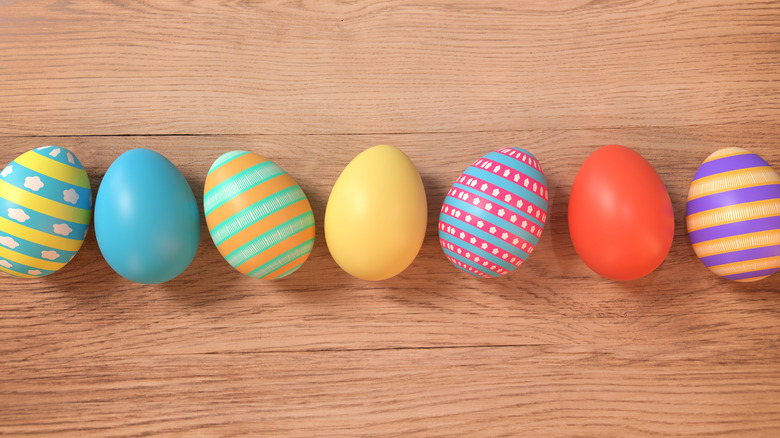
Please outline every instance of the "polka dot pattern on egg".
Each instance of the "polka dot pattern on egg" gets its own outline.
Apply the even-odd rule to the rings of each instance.
[[[492,278],[508,274],[522,264],[534,250],[540,238],[547,218],[548,198],[546,179],[538,161],[531,153],[519,148],[510,147],[491,152],[477,160],[459,176],[444,200],[439,217],[439,233],[440,243],[448,260],[457,267],[473,275],[485,278]]]

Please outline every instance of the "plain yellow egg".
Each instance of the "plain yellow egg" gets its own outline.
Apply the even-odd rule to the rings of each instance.
[[[341,173],[332,190],[327,204],[324,222],[326,242],[332,256],[339,266],[350,274],[360,279],[376,281],[393,277],[408,267],[416,257],[424,239],[427,221],[427,201],[422,180],[412,161],[400,150],[392,146],[382,145],[367,149],[352,160]]]

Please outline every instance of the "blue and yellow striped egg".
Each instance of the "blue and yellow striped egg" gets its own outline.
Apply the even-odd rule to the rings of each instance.
[[[529,152],[520,148],[508,147],[491,152],[478,159],[459,176],[449,191],[443,203],[439,218],[439,232],[440,244],[448,260],[457,267],[473,275],[485,278],[492,278],[505,275],[517,268],[529,257],[538,243],[547,220],[548,198],[547,183],[539,161]]]
[[[765,278],[780,269],[780,177],[763,158],[742,148],[731,147],[719,150],[709,156],[697,170],[690,188],[687,203],[686,219],[689,237],[696,255],[712,272],[726,279],[742,282],[756,281]]]
[[[204,192],[204,207],[207,225],[212,239],[223,257],[238,271],[253,278],[266,279],[282,278],[296,271],[305,261],[311,252],[314,242],[315,232],[313,212],[306,196],[294,179],[274,162],[255,153],[243,151],[232,151],[222,155],[213,163],[206,178]]]
[[[59,270],[69,262],[80,248],[86,236],[92,213],[91,187],[85,170],[74,154],[65,148],[54,146],[43,146],[23,154],[14,160],[0,172],[0,271],[19,277],[27,278],[44,276]]]

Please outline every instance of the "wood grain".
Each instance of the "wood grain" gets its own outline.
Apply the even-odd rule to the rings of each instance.
[[[730,146],[748,147],[780,170],[780,6],[775,2],[688,2],[654,1],[594,2],[362,2],[6,2],[0,10],[0,166],[33,147],[54,143],[71,149],[86,166],[94,192],[114,158],[133,147],[157,149],[179,167],[200,199],[208,167],[221,153],[248,149],[273,159],[299,181],[314,209],[318,237],[311,258],[294,276],[266,283],[241,276],[219,256],[202,222],[201,245],[193,264],[177,279],[157,286],[136,285],[116,275],[102,258],[92,233],[69,266],[37,281],[0,277],[0,435],[91,436],[778,436],[780,428],[780,276],[751,284],[731,283],[713,276],[694,256],[684,229],[685,198],[695,169],[713,150]],[[593,150],[610,142],[630,146],[649,159],[668,188],[675,209],[676,234],[669,256],[655,273],[634,282],[611,282],[595,275],[577,257],[568,234],[566,204],[577,169]],[[435,234],[439,208],[451,183],[476,157],[504,145],[527,147],[540,159],[550,184],[550,219],[536,251],[520,269],[506,277],[486,282],[459,272],[443,257]],[[331,187],[350,158],[374,144],[393,144],[408,154],[423,175],[429,206],[428,233],[417,260],[397,278],[375,283],[356,280],[339,269],[327,251],[321,222]]]

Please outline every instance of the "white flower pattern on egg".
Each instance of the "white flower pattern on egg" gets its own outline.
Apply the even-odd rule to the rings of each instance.
[[[48,154],[52,157],[56,157],[55,158],[60,154],[61,150],[58,148],[57,148],[53,150]]]
[[[11,249],[14,249],[19,246],[19,243],[15,241],[12,237],[8,236],[0,236],[0,245],[2,245]]]
[[[79,197],[78,193],[76,193],[75,189],[68,189],[63,191],[63,199],[67,202],[72,204],[76,204],[78,201]]]
[[[4,168],[2,172],[0,172],[0,176],[4,178],[6,177],[13,172],[13,164],[10,164]]]
[[[0,266],[2,266],[8,269],[10,269],[14,266],[7,260],[4,259],[0,260]]]
[[[22,223],[30,219],[30,216],[26,214],[26,212],[20,208],[8,208],[8,217]]]
[[[69,151],[67,154],[67,159],[70,164],[75,164],[75,161],[73,156]]]
[[[68,236],[73,230],[65,223],[61,223],[63,224],[54,224],[53,227],[53,232],[60,235],[64,236]]]
[[[53,250],[46,250],[41,252],[41,257],[48,260],[54,260],[58,258],[59,258],[60,254]]]
[[[30,275],[34,275],[35,276],[40,275],[43,273],[39,270],[31,270],[33,269],[27,271],[29,272],[26,272]]]
[[[31,177],[27,177],[25,178],[24,187],[37,192],[41,188],[45,185],[44,184],[38,176],[33,176]]]

